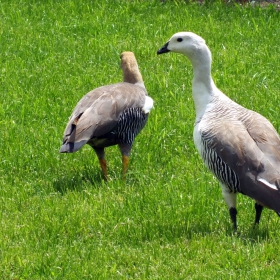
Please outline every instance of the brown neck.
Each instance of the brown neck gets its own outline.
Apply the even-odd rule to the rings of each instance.
[[[143,83],[143,81],[141,73],[140,73],[136,59],[133,53],[131,52],[123,52],[121,56],[121,65],[123,73],[123,81],[126,82],[134,84],[137,83]]]

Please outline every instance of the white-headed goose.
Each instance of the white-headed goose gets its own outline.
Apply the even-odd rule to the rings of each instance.
[[[74,110],[66,127],[63,138],[63,143],[60,149],[61,153],[77,152],[83,145],[88,144],[94,149],[98,157],[102,171],[106,179],[108,179],[107,167],[104,148],[113,145],[118,145],[122,154],[123,174],[126,173],[129,161],[129,157],[134,139],[146,124],[149,113],[153,106],[153,101],[147,94],[141,74],[139,70],[135,56],[132,52],[123,52],[121,55],[121,66],[123,73],[123,82],[115,84],[102,86],[89,92],[79,101]]]
[[[237,213],[236,206],[236,196],[238,192],[248,196],[256,201],[255,206],[256,211],[255,224],[259,223],[263,206],[280,213],[280,141],[279,136],[270,122],[263,116],[239,105],[230,99],[217,88],[211,77],[211,53],[203,38],[191,32],[180,32],[173,35],[170,40],[156,53],[161,54],[172,51],[186,55],[193,67],[194,76],[192,86],[192,91],[196,113],[196,117],[193,136],[195,145],[205,164],[218,179],[222,188],[222,192],[228,208],[235,229],[237,228],[236,217]]]

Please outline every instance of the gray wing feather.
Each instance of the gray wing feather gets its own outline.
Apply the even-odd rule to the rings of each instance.
[[[136,85],[122,82],[117,84],[100,87],[90,92],[83,97],[76,106],[65,129],[64,136],[64,142],[79,142],[83,141],[84,143],[94,136],[98,137],[112,130],[117,123],[122,112],[128,108],[139,107],[144,107],[146,92],[144,88]]]
[[[279,152],[273,155],[273,151],[275,151],[276,147],[280,148],[280,140],[275,130],[271,128],[271,124],[267,126],[267,120],[266,121],[253,126],[245,127],[243,123],[239,121],[219,120],[215,123],[215,127],[208,129],[202,133],[202,138],[207,144],[237,176],[240,182],[240,192],[258,201],[267,207],[279,212],[280,208],[280,195],[279,191],[280,185],[280,166],[274,163],[280,161]],[[268,186],[268,184],[274,185],[277,190]],[[263,131],[265,131],[266,136],[264,139]],[[264,181],[269,183],[264,185]]]
[[[265,118],[261,115],[253,111],[250,111],[251,117],[246,120],[245,124],[248,132],[251,137],[255,142],[258,147],[263,153],[273,166],[280,166],[280,141],[279,136],[277,132],[271,123]]]

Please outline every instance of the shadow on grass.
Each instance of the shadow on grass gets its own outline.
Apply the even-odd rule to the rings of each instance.
[[[240,228],[236,231],[234,231],[232,227],[228,227],[226,230],[225,234],[230,237],[237,238],[241,240],[244,244],[251,244],[260,243],[264,241],[267,241],[270,237],[269,231],[268,228],[263,228],[257,225],[258,226],[253,225],[249,225],[249,226],[243,229],[240,229]]]
[[[191,225],[188,225],[184,223],[166,224],[158,224],[156,223],[154,224],[142,226],[140,231],[142,237],[142,241],[146,241],[150,242],[156,239],[160,240],[165,239],[171,242],[177,239],[183,238],[188,240],[195,239],[199,237],[205,237],[213,234],[213,230],[210,227],[203,223],[195,223]]]
[[[270,232],[269,228],[260,226],[249,225],[246,228],[235,231],[230,223],[226,228],[223,224],[216,227],[215,224],[209,223],[205,221],[200,221],[192,222],[187,220],[183,223],[167,224],[163,225],[159,224],[156,227],[156,235],[160,238],[164,237],[171,241],[175,238],[181,238],[183,237],[189,240],[194,239],[198,237],[217,236],[223,235],[235,239],[239,239],[245,245],[249,244],[253,244],[265,242],[270,239]],[[151,238],[150,234],[153,230],[149,230],[149,226],[147,226],[146,230],[142,231],[143,238],[148,240]]]
[[[154,225],[154,228],[152,229],[147,225],[140,230],[141,234],[141,241],[151,242],[157,239],[160,240],[168,240],[168,242],[183,238],[187,240],[198,240],[198,238],[216,238],[219,236],[227,236],[233,240],[239,239],[244,245],[251,245],[265,242],[270,239],[270,235],[268,229],[263,229],[253,228],[244,230],[244,232],[236,232],[232,229],[226,230],[221,228],[213,229],[210,225],[198,223],[194,223],[189,226],[185,224],[178,225],[178,224],[172,225],[168,224],[162,225]]]
[[[240,239],[246,244],[250,243],[251,244],[259,243],[265,241],[266,241],[271,238],[270,237],[269,230],[266,228],[261,228],[258,226],[252,226],[251,228],[244,232],[240,234]]]
[[[91,173],[93,172],[89,170],[85,170],[81,173],[77,173],[70,177],[64,177],[56,180],[53,184],[53,188],[62,194],[68,193],[66,192],[71,191],[82,191],[88,188],[88,184],[89,185],[94,188],[98,188],[105,184],[106,182],[101,172],[98,172],[94,174]]]

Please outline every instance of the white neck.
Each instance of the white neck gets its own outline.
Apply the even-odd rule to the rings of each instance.
[[[212,79],[211,74],[211,55],[210,51],[206,45],[204,47],[197,51],[196,55],[189,57],[193,67],[193,71],[194,75],[192,86],[192,91],[196,112],[196,120],[200,119],[211,102],[214,96],[218,91]]]

